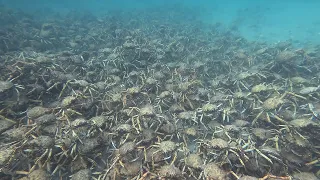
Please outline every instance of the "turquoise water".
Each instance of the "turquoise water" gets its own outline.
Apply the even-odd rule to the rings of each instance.
[[[79,0],[69,0],[65,1],[59,0],[52,1],[36,0],[25,1],[19,0],[1,0],[2,4],[12,7],[28,11],[45,10],[51,10],[61,12],[66,12],[73,10],[89,11],[95,14],[103,14],[111,10],[119,10],[130,11],[133,9],[142,9],[147,10],[151,8],[164,7],[168,8],[181,6],[190,8],[194,11],[199,11],[198,19],[209,24],[220,23],[227,28],[237,29],[241,35],[250,40],[255,40],[266,41],[270,43],[275,43],[288,40],[295,42],[299,46],[304,46],[320,42],[320,17],[318,12],[320,8],[320,1],[316,0],[309,0],[305,1],[299,0],[245,0],[229,0],[225,1],[219,0],[202,0],[198,1],[190,0],[173,0],[169,1],[165,0]]]
[[[40,175],[45,179],[88,179],[92,178],[99,179],[147,179],[152,176],[197,179],[234,179],[246,175],[268,180],[269,174],[282,177],[277,179],[289,179],[288,175],[293,175],[295,179],[303,179],[306,174],[315,178],[320,177],[319,161],[320,127],[320,87],[320,1],[246,0],[100,0],[0,0],[0,180]],[[190,158],[198,163],[189,167],[186,161],[190,154],[197,155]]]

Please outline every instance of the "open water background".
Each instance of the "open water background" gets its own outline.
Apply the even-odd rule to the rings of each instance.
[[[320,8],[320,1],[316,0],[225,0],[169,0],[89,0],[12,0],[1,0],[1,4],[26,11],[38,12],[40,17],[44,17],[53,12],[65,13],[73,10],[80,11],[88,11],[98,15],[102,15],[109,11],[121,10],[122,11],[130,11],[137,9],[149,11],[154,8],[184,8],[199,12],[197,19],[207,23],[221,23],[224,27],[236,30],[247,39],[258,41],[266,41],[270,43],[275,43],[288,40],[295,42],[297,46],[307,46],[311,44],[320,43],[320,18],[319,14]],[[188,10],[185,11],[187,17]],[[189,19],[180,19],[182,21]]]

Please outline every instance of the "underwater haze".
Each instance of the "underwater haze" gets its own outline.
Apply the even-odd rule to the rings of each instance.
[[[0,180],[124,180],[171,180],[320,180],[320,0],[116,0],[0,0]]]
[[[119,10],[130,11],[133,9],[143,9],[147,10],[151,8],[164,7],[171,8],[177,6],[183,6],[194,9],[192,11],[199,11],[197,18],[206,23],[221,23],[228,28],[236,28],[239,33],[249,40],[258,41],[266,41],[272,43],[288,40],[295,42],[299,45],[303,46],[309,43],[320,43],[320,18],[319,13],[320,5],[320,1],[316,0],[308,0],[304,1],[300,0],[214,0],[201,0],[197,1],[193,0],[132,0],[93,0],[89,1],[83,0],[56,0],[52,1],[36,0],[25,1],[19,0],[1,0],[2,4],[11,7],[20,9],[24,11],[32,11],[51,10],[57,12],[67,12],[71,10],[89,11],[94,14],[100,15],[111,10]],[[186,15],[189,12],[185,11]]]

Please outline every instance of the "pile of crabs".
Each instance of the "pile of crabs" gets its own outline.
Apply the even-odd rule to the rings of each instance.
[[[297,48],[291,42],[282,42],[275,45],[247,41],[230,30],[221,30],[219,25],[210,26],[194,21],[183,23],[174,19],[183,15],[184,11],[173,11],[173,17],[165,17],[162,10],[140,15],[138,10],[115,16],[110,14],[103,19],[99,19],[93,16],[83,15],[82,19],[75,15],[48,22],[37,21],[26,16],[4,26],[0,38],[6,43],[1,47],[0,112],[0,177],[4,179],[73,179],[82,180],[97,179],[101,180],[118,179],[208,179],[212,180],[239,179],[243,180],[292,179],[318,179],[320,175],[320,133],[320,51],[319,47]],[[2,10],[9,18],[15,14]],[[127,17],[138,17],[133,20]]]

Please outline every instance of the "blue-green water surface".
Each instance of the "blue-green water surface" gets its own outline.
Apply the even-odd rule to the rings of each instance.
[[[63,13],[72,10],[88,11],[98,15],[114,10],[131,11],[135,9],[144,10],[148,11],[150,9],[159,7],[163,8],[167,7],[169,9],[180,7],[184,7],[189,8],[195,11],[199,11],[197,18],[201,21],[208,23],[222,23],[225,27],[235,29],[246,38],[250,40],[256,40],[266,41],[272,43],[289,40],[296,43],[301,46],[320,42],[320,18],[319,14],[320,6],[320,1],[314,0],[308,0],[304,1],[300,0],[234,0],[179,0],[93,0],[30,0],[26,1],[22,0],[2,0],[1,3],[6,6],[20,9],[26,11],[59,12]],[[186,17],[188,12],[186,11]]]

